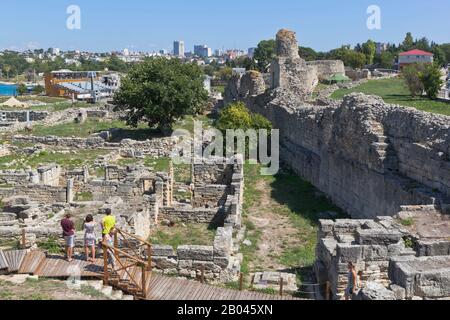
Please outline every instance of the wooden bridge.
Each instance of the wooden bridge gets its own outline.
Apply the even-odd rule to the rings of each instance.
[[[15,268],[15,273],[36,275],[42,278],[53,278],[66,279],[72,277],[78,277],[82,279],[103,279],[103,283],[133,296],[137,299],[150,300],[292,300],[296,299],[290,296],[269,295],[253,291],[242,291],[227,289],[209,285],[203,283],[159,275],[152,272],[151,257],[151,244],[125,232],[119,229],[114,239],[114,247],[103,243],[103,252],[109,252],[93,262],[75,259],[71,262],[66,261],[62,256],[48,254],[39,250],[34,250],[27,253],[22,250],[8,256],[14,256]],[[119,241],[122,245],[119,249]]]

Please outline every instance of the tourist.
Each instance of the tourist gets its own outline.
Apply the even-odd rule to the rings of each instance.
[[[351,262],[349,262],[348,265],[348,283],[347,288],[345,292],[345,298],[346,300],[350,300],[355,292],[355,291],[357,287],[357,274],[355,265]]]
[[[96,243],[95,230],[95,224],[93,216],[91,214],[87,215],[87,216],[83,225],[83,229],[85,230],[84,243],[85,241],[85,252],[86,260],[90,262],[95,262],[96,253],[95,248]],[[89,249],[91,252],[91,258],[89,258]]]
[[[112,213],[111,209],[107,209],[106,212],[106,216],[103,218],[102,223],[102,235],[104,240],[106,236],[108,236],[111,238],[111,237],[115,230],[116,220],[116,219],[112,214]]]
[[[73,250],[75,246],[75,227],[74,223],[71,218],[71,214],[67,214],[64,219],[61,220],[61,225],[63,232],[63,236],[65,240],[66,258],[68,262],[72,261]]]
[[[116,222],[116,218],[112,215],[112,213],[111,209],[107,209],[106,212],[106,216],[103,218],[102,223],[102,242],[106,244],[110,247],[114,246],[113,238],[115,231]],[[113,267],[114,269],[115,265],[115,260],[112,254],[110,253],[105,253],[108,254],[108,263],[110,263]]]

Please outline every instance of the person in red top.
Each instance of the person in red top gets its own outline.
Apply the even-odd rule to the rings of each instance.
[[[75,245],[75,227],[74,223],[71,219],[71,214],[67,214],[64,219],[61,220],[61,225],[63,232],[63,236],[66,242],[66,258],[68,262],[72,262],[73,249]]]

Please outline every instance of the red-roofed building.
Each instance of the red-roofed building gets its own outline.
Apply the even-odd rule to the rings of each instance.
[[[401,69],[405,66],[414,63],[433,63],[434,57],[432,53],[416,49],[413,50],[405,52],[399,54],[399,68]]]

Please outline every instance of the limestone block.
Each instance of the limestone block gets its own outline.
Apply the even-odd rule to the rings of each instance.
[[[385,245],[396,244],[400,241],[402,237],[401,233],[395,230],[376,229],[374,230],[364,230],[362,229],[357,231],[356,239],[359,244],[364,245]]]
[[[359,300],[396,300],[396,297],[393,291],[389,290],[382,285],[378,283],[374,282],[368,282],[364,288],[359,292],[358,297]]]
[[[371,261],[383,260],[387,260],[388,258],[388,249],[386,246],[376,245],[371,245],[367,246],[362,246],[363,248],[363,256],[364,260]]]
[[[230,261],[230,257],[216,257],[215,255],[214,260],[214,264],[218,266],[223,269],[227,268],[229,265]]]
[[[175,256],[175,253],[173,247],[169,245],[153,245],[152,248],[152,254],[153,256],[162,257],[171,257]]]
[[[181,269],[191,269],[193,264],[193,261],[191,260],[179,260],[178,263],[178,268]]]
[[[178,267],[178,262],[176,259],[163,257],[158,257],[154,256],[156,257],[152,257],[152,264],[156,266],[157,268],[162,269],[174,269]]]
[[[406,298],[406,289],[394,284],[391,284],[390,286],[390,290],[393,291],[395,296],[397,300],[405,300]]]
[[[344,263],[352,262],[356,263],[360,261],[362,259],[363,247],[358,245],[344,244],[338,244],[337,247],[337,255],[336,255],[339,261],[339,262]]]
[[[212,262],[198,261],[193,261],[192,265],[192,269],[195,270],[202,270],[202,268],[207,271],[220,272],[222,268],[216,265]]]
[[[178,257],[181,260],[186,260],[207,261],[213,261],[214,255],[214,250],[213,246],[190,246],[184,245],[186,246],[180,246],[177,251]]]

